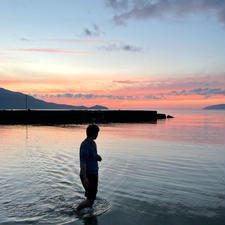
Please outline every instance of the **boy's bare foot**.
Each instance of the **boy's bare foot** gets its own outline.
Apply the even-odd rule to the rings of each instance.
[[[78,211],[79,211],[85,208],[92,207],[92,206],[94,202],[93,200],[89,200],[87,199],[85,200],[79,204],[77,208],[75,209]]]

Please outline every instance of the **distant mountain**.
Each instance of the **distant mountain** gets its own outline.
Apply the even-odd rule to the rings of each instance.
[[[97,105],[90,107],[91,108],[84,106],[76,106],[61,104],[49,103],[42,100],[37,99],[33,97],[19,92],[15,92],[1,88],[0,89],[0,109],[26,109],[26,101],[27,103],[27,108],[32,109],[108,109],[108,108],[103,106]]]
[[[89,109],[102,109],[100,110],[109,109],[107,107],[99,105],[94,105],[96,106],[89,107]]]
[[[214,105],[208,106],[202,109],[205,110],[225,110],[225,104],[216,104],[218,105]]]

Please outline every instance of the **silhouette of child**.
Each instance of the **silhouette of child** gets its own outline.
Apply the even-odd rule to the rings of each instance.
[[[99,130],[100,130],[98,126],[94,124],[87,126],[86,132],[87,136],[85,140],[81,143],[80,150],[80,178],[83,186],[85,190],[85,193],[86,199],[79,204],[77,208],[77,212],[83,209],[88,207],[92,207],[96,198],[97,191],[98,185],[98,161],[102,160],[101,156],[97,154],[97,148],[96,144],[94,140],[98,137]]]

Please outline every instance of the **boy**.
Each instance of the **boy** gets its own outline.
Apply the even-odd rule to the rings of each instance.
[[[92,207],[93,203],[96,198],[98,183],[98,161],[102,160],[101,156],[97,154],[97,148],[96,144],[94,140],[97,138],[99,130],[99,126],[93,124],[88,126],[86,130],[87,138],[81,143],[80,150],[80,176],[82,184],[85,190],[85,192],[86,200],[80,203],[78,207],[77,206],[77,211],[79,211],[87,207]]]

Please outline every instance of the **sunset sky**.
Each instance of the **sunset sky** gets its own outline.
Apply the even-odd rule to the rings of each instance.
[[[83,105],[90,106],[98,104],[111,108],[126,109],[197,108],[201,108],[208,105],[225,103],[225,0],[84,0],[0,0],[0,87],[11,90],[25,93],[46,101],[74,105]]]

